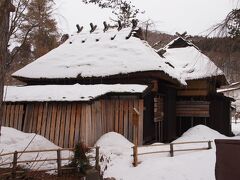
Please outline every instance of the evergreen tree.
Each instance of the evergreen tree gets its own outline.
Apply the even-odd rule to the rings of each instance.
[[[57,30],[57,23],[53,17],[53,9],[54,1],[52,0],[31,0],[27,7],[27,12],[25,15],[25,21],[20,28],[22,36],[21,38],[25,38],[26,33],[29,31],[29,34],[26,41],[26,44],[30,44],[33,50],[33,57],[34,59],[39,57],[45,54],[58,45],[58,42],[59,34]]]

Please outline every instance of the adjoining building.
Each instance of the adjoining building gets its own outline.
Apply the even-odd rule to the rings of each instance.
[[[208,126],[222,133],[227,135],[231,134],[230,120],[229,116],[230,112],[230,106],[231,98],[228,98],[221,94],[217,93],[217,88],[224,85],[228,84],[225,76],[222,70],[217,67],[209,58],[200,51],[198,47],[191,42],[181,37],[178,37],[163,48],[158,51],[159,54],[166,59],[166,63],[167,62],[180,71],[181,77],[186,80],[188,85],[180,87],[177,90],[176,112],[177,120],[177,127],[178,135],[180,135],[188,129],[194,126],[199,124],[203,124]]]
[[[218,93],[222,93],[226,96],[234,99],[236,101],[232,102],[232,117],[240,118],[240,82],[236,82],[234,83],[233,83],[227,86],[222,87],[217,90]]]

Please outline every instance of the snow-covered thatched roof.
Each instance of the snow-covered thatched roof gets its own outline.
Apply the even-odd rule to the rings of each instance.
[[[5,86],[4,95],[5,95],[4,100],[6,102],[18,102],[27,101],[25,102],[33,101],[37,102],[50,101],[90,101],[101,96],[105,95],[109,93],[120,94],[141,94],[146,90],[148,86],[144,85],[130,84],[120,84],[108,85],[104,84],[90,85],[84,85],[76,84],[74,85],[46,85],[24,86]]]
[[[192,43],[181,37],[178,37],[165,46],[164,48],[159,50],[160,51],[164,52],[163,56],[165,57],[165,61],[169,63],[176,69],[181,72],[180,73],[182,78],[186,80],[190,80],[207,78],[217,76],[224,76],[224,75],[223,71],[219,68],[205,55]]]
[[[97,77],[102,77],[139,72],[152,71],[158,71],[163,72],[172,78],[177,80],[183,84],[186,82],[181,78],[177,69],[172,67],[165,63],[163,58],[158,55],[153,48],[150,47],[148,43],[138,38],[132,36],[127,38],[132,30],[131,28],[126,28],[119,31],[116,29],[111,29],[106,32],[102,30],[97,30],[91,33],[89,31],[77,33],[73,35],[64,43],[57,48],[51,51],[13,74],[14,77],[21,79],[67,79]]]

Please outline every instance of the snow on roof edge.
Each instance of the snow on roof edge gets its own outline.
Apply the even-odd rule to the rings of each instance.
[[[144,92],[148,87],[147,85],[131,84],[118,84],[108,85],[104,84],[86,85],[75,84],[73,85],[46,85],[24,86],[5,86],[4,91],[4,96],[5,94],[4,101],[7,102],[39,102],[62,101],[91,101],[104,95],[111,93],[119,93],[140,94]]]

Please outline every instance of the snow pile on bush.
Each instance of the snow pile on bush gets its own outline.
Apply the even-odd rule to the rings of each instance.
[[[99,146],[101,150],[107,151],[112,154],[121,155],[125,153],[129,153],[129,149],[131,149],[134,145],[130,142],[123,136],[122,135],[115,132],[110,132],[106,134],[105,134],[96,142],[95,146]]]
[[[26,148],[26,151],[35,150],[52,149],[56,149],[60,148],[45,138],[39,135],[37,135],[33,133],[25,133],[12,128],[6,127],[2,127],[0,139],[0,150],[1,154],[17,151],[24,151]],[[42,159],[54,159],[57,157],[57,153],[54,150],[53,152],[42,152],[38,154],[39,153],[25,153],[20,156],[18,160],[19,161],[29,160]],[[47,161],[43,162],[35,163],[23,164],[19,164],[22,166],[26,168],[37,169],[49,169],[56,168],[56,161]],[[0,164],[6,163],[8,162],[12,162],[13,158],[11,154],[10,156],[6,156],[0,157]],[[67,158],[72,155],[72,152],[68,151],[62,151],[61,156],[62,154],[62,158]],[[63,161],[63,165],[68,163],[68,161]]]
[[[121,135],[113,132],[103,135],[96,144],[96,145],[100,146],[100,152],[102,157],[101,166],[105,178],[109,177],[113,177],[120,180],[134,180],[132,179],[144,180],[148,179],[153,180],[215,180],[215,145],[212,150],[199,151],[176,153],[174,157],[169,157],[169,153],[154,154],[139,156],[139,160],[140,164],[136,167],[133,167],[132,162],[133,162],[132,151],[132,144]],[[207,141],[217,139],[223,139],[228,138],[214,130],[202,125],[199,125],[190,129],[174,142],[204,141]],[[148,148],[148,151],[164,150],[167,147],[157,146]],[[147,150],[139,148],[139,152]],[[178,148],[184,145],[179,145]],[[205,147],[207,144],[205,142]]]

